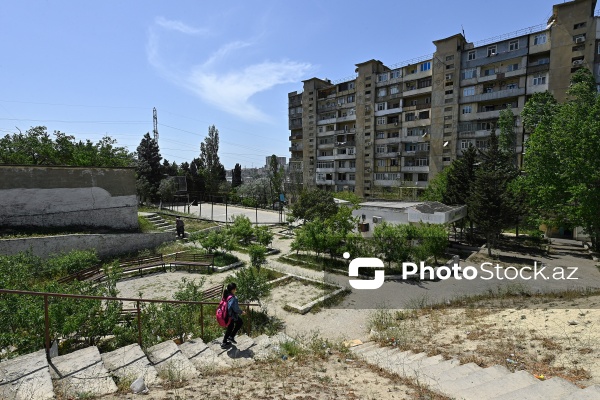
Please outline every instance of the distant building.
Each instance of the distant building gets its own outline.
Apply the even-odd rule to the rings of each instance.
[[[510,107],[517,116],[515,130],[517,135],[516,152],[520,163],[527,134],[519,116],[527,100],[535,93],[549,90],[560,103],[565,100],[572,74],[581,68],[591,69],[600,85],[600,14],[594,12],[597,0],[576,0],[554,5],[550,19],[545,23],[493,38],[469,42],[461,33],[434,41],[436,53],[392,65],[373,60],[355,64],[355,75],[334,82],[316,77],[303,81],[303,91],[288,93],[290,171],[302,174],[304,187],[316,187],[333,191],[350,190],[362,197],[372,197],[401,188],[425,188],[434,176],[448,166],[470,146],[482,149],[487,147],[491,132],[496,126],[500,111]],[[482,18],[489,14],[481,8]]]
[[[280,166],[284,168],[285,169],[286,167],[286,163],[287,159],[288,158],[284,157],[277,156],[277,160]],[[266,159],[266,163],[265,165],[267,169],[269,169],[271,160],[271,156],[267,156]]]

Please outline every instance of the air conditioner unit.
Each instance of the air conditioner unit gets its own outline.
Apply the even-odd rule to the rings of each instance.
[[[373,223],[379,223],[383,222],[383,218],[378,216],[373,216]]]
[[[578,66],[583,65],[584,61],[582,60],[576,60],[572,62],[573,67],[574,66]]]
[[[576,38],[575,39],[575,43],[584,43],[586,38],[584,36],[580,36]]]

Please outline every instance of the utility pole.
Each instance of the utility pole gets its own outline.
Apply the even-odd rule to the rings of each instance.
[[[158,128],[157,111],[155,107],[153,109],[153,128],[154,140],[157,141],[158,141],[159,134],[158,133]]]

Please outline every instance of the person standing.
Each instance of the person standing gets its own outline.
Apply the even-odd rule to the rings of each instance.
[[[228,302],[228,317],[230,321],[226,329],[223,341],[221,348],[227,348],[232,343],[236,344],[235,337],[237,333],[243,325],[243,319],[240,317],[246,313],[240,309],[238,299],[236,295],[237,287],[236,283],[232,282],[227,285],[222,298]]]
[[[184,222],[178,215],[176,218],[176,228],[177,236],[183,238],[184,238]]]

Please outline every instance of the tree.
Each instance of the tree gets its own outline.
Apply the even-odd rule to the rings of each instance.
[[[410,247],[408,243],[409,235],[408,226],[404,225],[395,225],[382,222],[375,227],[373,234],[373,244],[375,253],[382,256],[383,260],[387,262],[390,267],[392,262],[400,263],[409,259],[410,251]]]
[[[448,183],[448,176],[451,172],[452,168],[452,164],[451,166],[446,167],[431,180],[430,181],[428,186],[421,196],[421,200],[431,201],[435,201],[443,203],[446,199],[447,195]]]
[[[268,248],[271,243],[272,243],[274,236],[274,235],[270,230],[268,226],[255,226],[254,229],[254,235],[256,239],[256,242]]]
[[[234,168],[232,171],[232,187],[235,188],[241,185],[242,183],[242,176],[241,165],[238,163],[236,163]]]
[[[482,153],[483,160],[475,175],[475,179],[471,187],[467,201],[470,217],[485,237],[489,256],[492,256],[492,248],[496,246],[496,241],[503,229],[507,228],[513,222],[514,208],[514,202],[509,188],[510,182],[516,178],[518,174],[509,154],[500,149],[497,136],[492,130],[488,150]]]
[[[318,189],[310,189],[302,192],[297,202],[294,203],[292,207],[292,215],[298,219],[302,219],[306,221],[311,221],[316,219],[320,219],[324,220],[333,215],[337,212],[337,206],[331,193]]]
[[[283,184],[285,176],[285,170],[280,164],[276,155],[274,154],[270,157],[269,162],[268,174],[270,185],[270,191],[271,195],[270,204],[277,199],[279,194],[283,192],[284,188]]]
[[[172,201],[177,191],[177,186],[175,180],[170,178],[166,178],[161,181],[158,189],[158,193],[162,202],[168,202]]]
[[[516,138],[515,125],[516,119],[510,107],[509,107],[500,111],[498,121],[499,135],[498,140],[500,149],[504,152],[508,153],[515,162],[516,164]]]
[[[596,90],[596,84],[592,73],[586,69],[580,69],[573,75],[571,86],[568,91],[569,100],[562,104],[557,104],[549,95],[532,97],[524,109],[528,128],[533,130],[526,144],[524,163],[525,172],[523,181],[530,205],[541,215],[544,221],[553,226],[581,226],[590,237],[592,246],[596,251],[600,250],[600,160],[600,97]]]
[[[145,190],[142,192],[137,191],[141,199],[148,198],[155,201],[159,185],[162,178],[161,173],[161,167],[160,163],[161,157],[158,144],[153,138],[151,138],[149,133],[146,133],[137,148],[136,174],[138,182],[141,180],[140,184],[136,184],[136,188]]]
[[[442,197],[444,204],[453,205],[466,205],[468,201],[471,192],[471,188],[475,180],[475,173],[477,168],[478,158],[477,150],[473,146],[469,146],[463,153],[461,158],[454,160],[450,167],[447,177],[447,185]],[[468,209],[468,220],[470,228],[470,233],[469,237],[471,241],[473,237],[473,219],[470,213],[470,209]],[[459,222],[461,229],[461,235],[466,222],[464,219]]]
[[[199,170],[204,174],[206,189],[210,194],[215,194],[217,193],[220,182],[226,180],[226,175],[225,170],[220,161],[218,153],[219,149],[219,130],[213,125],[208,128],[208,134],[200,146]]]
[[[236,295],[241,303],[250,302],[259,302],[263,299],[268,296],[271,290],[271,286],[268,281],[269,280],[268,275],[266,272],[256,268],[244,268],[239,270],[233,275],[226,279],[226,283],[235,282],[237,286],[237,290]]]
[[[426,225],[422,225],[417,228],[418,235],[420,239],[420,242],[418,251],[423,259],[426,257],[433,256],[436,264],[438,263],[438,257],[442,257],[445,253],[449,243],[448,238],[448,233],[443,225],[438,225],[434,224],[432,225],[428,224]]]
[[[229,230],[234,237],[239,240],[245,245],[249,244],[254,234],[254,232],[251,221],[247,216],[243,215],[237,215],[231,218],[232,223],[229,228]]]
[[[253,244],[249,246],[248,250],[250,257],[251,265],[257,269],[260,269],[260,267],[266,260],[266,248],[262,245]]]

